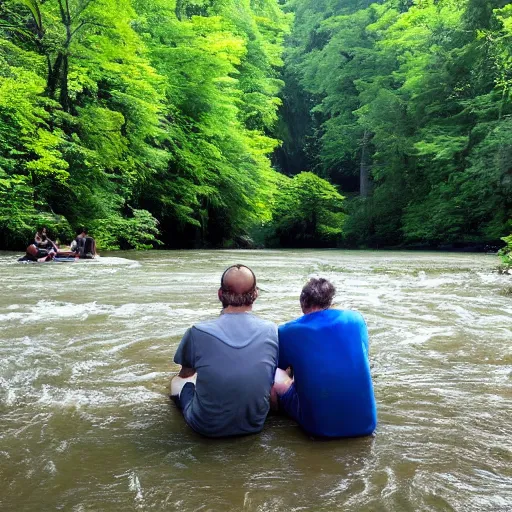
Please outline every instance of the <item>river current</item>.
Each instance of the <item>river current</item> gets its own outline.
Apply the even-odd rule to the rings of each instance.
[[[0,487],[0,511],[254,511],[512,511],[512,278],[496,274],[497,257],[488,255],[352,251],[264,251],[162,251],[113,253],[93,262],[34,264],[17,264],[15,253],[0,252]],[[375,437],[345,440],[323,441],[309,439],[290,419],[271,415],[262,433],[237,439],[207,440],[192,432],[167,397],[170,377],[178,368],[171,360],[183,333],[192,323],[217,315],[221,309],[216,294],[222,270],[232,263],[244,263],[255,270],[261,292],[254,312],[279,324],[299,315],[299,290],[310,275],[330,278],[337,286],[336,306],[361,311],[370,331],[370,356],[380,422]]]

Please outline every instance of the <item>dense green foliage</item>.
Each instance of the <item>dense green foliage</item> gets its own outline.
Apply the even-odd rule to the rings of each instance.
[[[354,197],[348,206],[349,216],[345,227],[347,243],[376,245],[465,243],[495,241],[506,234],[512,208],[512,5],[506,0],[481,1],[477,0],[385,0],[375,3],[359,0],[292,0],[287,5],[297,15],[286,56],[286,74],[291,77],[285,88],[283,114],[292,126],[303,116],[302,107],[308,100],[310,114],[299,137],[287,139],[286,132],[279,162],[292,161],[298,170],[309,168],[338,184]]]
[[[0,247],[22,248],[30,241],[36,228],[46,224],[53,236],[68,242],[76,226],[87,225],[101,248],[193,247],[249,245],[247,234],[270,246],[376,246],[496,243],[509,233],[512,207],[512,3],[504,0],[287,0],[5,0],[0,3]]]
[[[499,252],[502,261],[505,269],[512,269],[512,233],[510,236],[502,238],[506,245],[506,246],[502,248]]]
[[[158,235],[168,246],[217,245],[244,232],[255,223],[268,222],[277,173],[271,168],[269,156],[279,142],[270,135],[278,114],[282,44],[291,19],[281,11],[276,0],[241,1],[177,0],[8,0],[0,4],[0,237],[3,247],[25,246],[38,225],[47,225],[53,235],[69,241],[73,227],[88,225],[100,248],[141,247],[153,245]]]
[[[292,179],[283,176],[279,179],[278,190],[275,195],[272,207],[272,221],[266,227],[264,240],[267,245],[281,247],[333,247],[340,240],[345,216],[343,212],[343,198],[331,184],[310,172],[304,172],[297,175]]]

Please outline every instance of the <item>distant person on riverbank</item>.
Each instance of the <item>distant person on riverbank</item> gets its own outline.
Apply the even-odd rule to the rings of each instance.
[[[367,328],[362,315],[354,311],[331,309],[335,288],[327,279],[311,279],[302,290],[300,301],[303,316],[279,327],[279,360],[273,392],[277,393],[280,408],[299,423],[304,430],[311,435],[321,437],[352,437],[369,435],[375,430],[377,421],[375,400],[369,365]]]
[[[182,366],[181,371],[171,380],[171,397],[181,409],[187,424],[197,432],[208,437],[220,437],[249,434],[261,431],[269,409],[269,397],[277,364],[278,352],[277,328],[274,323],[260,319],[252,313],[252,306],[258,295],[255,276],[251,269],[243,265],[235,265],[228,268],[222,276],[218,297],[224,307],[218,318],[196,324],[187,330],[182,339],[173,361]]]

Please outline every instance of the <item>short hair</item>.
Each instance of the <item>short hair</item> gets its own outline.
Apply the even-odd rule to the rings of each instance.
[[[88,232],[87,228],[83,227],[79,227],[76,231],[76,234],[79,235],[82,233],[88,234]]]
[[[316,308],[327,309],[332,305],[332,301],[336,293],[336,289],[332,283],[326,279],[322,278],[311,278],[303,288],[300,297],[300,302],[302,309],[308,310],[306,309]]]
[[[223,308],[230,306],[237,307],[249,306],[253,304],[257,297],[256,277],[251,268],[241,264],[236,264],[227,268],[222,275],[221,280],[220,287],[222,291],[221,300]],[[244,268],[248,269],[251,273],[253,277],[253,285],[250,289],[243,293],[237,293],[231,290],[224,282],[224,278],[227,272],[235,267],[236,269]]]

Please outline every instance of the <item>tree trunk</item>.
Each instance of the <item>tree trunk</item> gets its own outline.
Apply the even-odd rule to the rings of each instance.
[[[59,53],[52,67],[49,57],[48,59],[48,68],[47,89],[47,93],[50,98],[54,99],[57,86],[61,72],[62,61],[63,59],[63,54]]]
[[[175,14],[178,20],[181,21],[182,21],[182,14],[183,4],[183,0],[177,0],[175,6]]]
[[[370,165],[369,164],[368,147],[370,136],[368,130],[365,129],[363,136],[362,143],[361,151],[360,170],[360,196],[365,198],[368,197],[370,185],[369,180]]]
[[[61,21],[66,30],[66,39],[63,47],[58,53],[52,67],[49,55],[47,58],[48,68],[47,89],[47,93],[50,98],[55,99],[57,87],[60,87],[59,101],[64,111],[69,112],[70,104],[68,86],[69,59],[68,54],[69,48],[73,34],[71,30],[71,17],[69,13],[69,6],[67,1],[63,4],[59,1],[60,12],[61,16]]]
[[[65,112],[70,112],[70,101],[68,91],[68,77],[69,65],[68,54],[63,55],[63,60],[62,71],[60,79],[60,103],[62,107]]]

